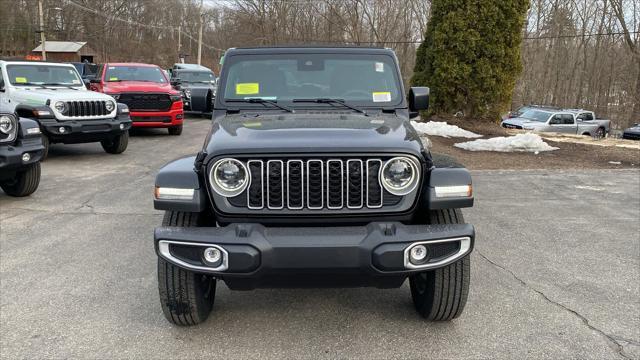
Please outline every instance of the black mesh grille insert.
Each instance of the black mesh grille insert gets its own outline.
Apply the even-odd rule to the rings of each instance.
[[[377,207],[382,206],[382,187],[379,182],[378,178],[380,169],[383,163],[379,160],[371,160],[367,162],[367,206],[372,207]]]
[[[343,204],[343,177],[344,179],[343,162],[340,160],[327,160],[327,204],[329,208],[342,208]]]
[[[347,203],[348,207],[353,207],[358,208],[363,206],[363,164],[361,160],[349,160],[347,163],[347,176],[348,180],[347,191]]]
[[[299,209],[303,208],[304,195],[303,194],[303,162],[300,160],[292,160],[287,162],[287,169],[288,175],[287,179],[288,183],[287,191],[288,197],[288,207],[290,208]]]
[[[263,187],[263,163],[259,161],[248,161],[248,168],[251,175],[251,183],[248,189],[248,204],[250,208],[262,208],[264,205],[262,189]]]
[[[318,209],[323,207],[323,164],[321,160],[309,160],[307,163],[307,198],[308,202],[307,206],[312,209],[314,208]]]
[[[283,162],[278,160],[267,161],[268,189],[268,206],[272,208],[283,208]]]
[[[165,111],[169,109],[172,103],[169,94],[148,94],[122,93],[119,98],[119,102],[127,104],[130,110],[134,111],[138,110],[147,111]]]

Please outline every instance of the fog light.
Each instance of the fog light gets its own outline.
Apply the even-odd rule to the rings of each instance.
[[[426,258],[428,254],[428,251],[426,247],[422,245],[416,245],[410,249],[410,261],[414,264],[419,264],[423,262]]]
[[[59,127],[59,132],[62,134],[66,132],[66,128],[64,127]]]
[[[125,124],[120,123],[122,124],[119,125],[120,130],[124,130],[125,128]]]
[[[24,153],[22,156],[22,161],[26,163],[26,162],[30,161],[31,157],[29,153]]]
[[[217,248],[209,247],[204,250],[203,257],[204,261],[207,265],[212,266],[219,265],[222,259],[222,252]]]

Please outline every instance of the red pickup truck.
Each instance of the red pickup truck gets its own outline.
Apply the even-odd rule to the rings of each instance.
[[[179,136],[182,132],[184,114],[181,93],[171,87],[169,80],[162,69],[156,65],[137,63],[107,63],[100,66],[96,77],[90,81],[90,90],[105,93],[112,96],[120,103],[126,104],[129,108],[133,127],[143,127],[168,128],[169,134]]]

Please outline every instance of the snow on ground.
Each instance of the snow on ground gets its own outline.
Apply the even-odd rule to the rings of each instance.
[[[488,139],[482,139],[461,143],[454,144],[454,146],[460,148],[471,151],[485,151],[508,152],[532,152],[537,153],[543,151],[550,151],[559,149],[546,144],[539,135],[532,133],[525,133],[507,137],[496,137]]]
[[[411,123],[418,133],[422,134],[445,137],[447,138],[452,137],[475,138],[483,137],[481,135],[471,132],[463,129],[457,126],[448,124],[445,122],[436,122],[432,121],[426,122],[418,122],[412,121]]]

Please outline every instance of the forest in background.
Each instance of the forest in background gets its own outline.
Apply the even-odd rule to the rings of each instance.
[[[104,61],[137,61],[154,63],[166,67],[177,62],[179,52],[188,54],[187,62],[196,62],[198,33],[201,19],[203,23],[203,64],[217,70],[220,56],[228,47],[305,44],[377,46],[394,48],[398,56],[405,83],[412,77],[415,55],[429,22],[431,2],[427,0],[205,0],[201,9],[199,0],[43,0],[45,32],[48,40],[87,41]],[[593,109],[601,117],[610,117],[621,128],[640,119],[640,0],[531,0],[523,33],[522,53],[523,71],[516,84],[512,100],[513,106],[532,103]],[[0,0],[0,57],[24,56],[39,44],[37,0]],[[183,46],[178,49],[178,38]]]

